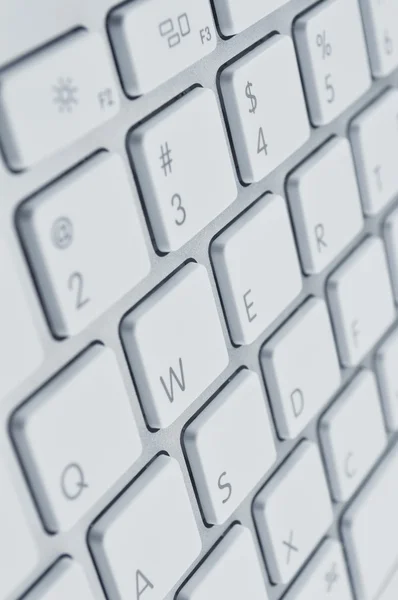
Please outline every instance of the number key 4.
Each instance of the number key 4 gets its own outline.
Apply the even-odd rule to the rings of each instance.
[[[227,67],[222,73],[220,81],[222,93],[239,167],[241,179],[246,183],[257,182],[267,175],[299,148],[309,138],[309,126],[296,58],[292,41],[288,36],[275,35],[268,41]]]

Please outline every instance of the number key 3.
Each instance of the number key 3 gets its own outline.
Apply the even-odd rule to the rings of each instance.
[[[193,91],[130,133],[129,145],[136,172],[140,174],[139,181],[157,247],[162,252],[174,251],[181,247],[217,216],[236,198],[237,190],[231,163],[215,96],[211,90],[200,88]]]

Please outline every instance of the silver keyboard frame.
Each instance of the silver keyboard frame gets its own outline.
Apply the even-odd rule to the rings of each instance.
[[[376,218],[366,219],[365,230],[324,274],[304,279],[303,291],[292,307],[286,311],[249,347],[234,348],[230,341],[209,258],[209,244],[216,234],[266,192],[285,194],[286,175],[334,134],[346,136],[349,120],[391,85],[398,86],[398,73],[375,83],[372,88],[363,98],[329,126],[312,130],[310,139],[301,150],[260,183],[243,187],[237,178],[239,193],[238,200],[205,229],[179,251],[162,257],[154,251],[142,209],[140,215],[152,263],[151,273],[145,280],[82,333],[70,339],[56,341],[50,333],[17,236],[14,222],[16,209],[21,202],[103,147],[120,154],[131,172],[126,147],[126,134],[132,127],[193,86],[198,84],[213,89],[220,100],[217,88],[217,74],[220,67],[275,31],[291,35],[293,21],[296,16],[315,4],[314,0],[292,0],[286,6],[241,34],[227,40],[218,39],[217,49],[209,56],[185,72],[145,96],[131,101],[121,93],[122,101],[119,116],[62,152],[39,164],[36,168],[20,174],[11,174],[0,154],[0,235],[5,237],[13,251],[21,279],[36,322],[46,355],[46,360],[39,370],[8,397],[0,402],[0,455],[4,457],[41,551],[41,565],[29,580],[9,600],[19,597],[62,555],[71,555],[85,567],[94,592],[102,599],[103,593],[87,544],[87,532],[91,524],[160,451],[164,451],[177,458],[181,465],[203,542],[203,555],[192,567],[191,573],[234,521],[239,521],[251,529],[257,538],[251,512],[253,498],[302,438],[317,440],[317,422],[311,423],[297,440],[281,442],[275,437],[278,453],[278,462],[224,526],[208,527],[204,526],[181,446],[181,430],[194,414],[215,394],[240,367],[245,366],[261,374],[258,352],[264,343],[311,294],[323,297],[327,275],[370,233],[380,234],[385,215],[392,210],[394,202]],[[15,409],[94,341],[101,341],[115,351],[129,393],[143,443],[143,454],[130,471],[98,501],[93,509],[67,534],[46,535],[31,497],[8,433],[10,417]],[[166,431],[150,432],[145,424],[119,336],[119,323],[125,314],[186,261],[192,259],[205,265],[210,275],[231,360],[228,368],[196,402]],[[39,0],[33,3],[22,0],[0,0],[0,69],[79,25],[100,32],[106,40],[106,14],[117,3],[113,0]],[[271,585],[264,569],[264,576],[271,600],[275,600],[283,595],[284,587]],[[357,369],[343,371],[344,386],[351,380]],[[172,600],[184,580],[183,578],[165,599]],[[371,354],[362,364],[372,367]],[[336,521],[342,508],[335,506]],[[336,535],[336,522],[330,533]],[[263,562],[258,542],[259,561]]]

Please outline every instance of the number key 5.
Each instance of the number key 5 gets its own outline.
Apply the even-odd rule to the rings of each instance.
[[[359,8],[357,0],[334,0],[329,2],[321,2],[298,19],[295,26],[295,35],[312,121],[316,125],[323,125],[329,123],[355,101],[370,87],[371,79],[364,36]]]

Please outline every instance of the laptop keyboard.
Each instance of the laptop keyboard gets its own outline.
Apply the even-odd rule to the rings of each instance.
[[[398,299],[398,77],[398,5],[395,0],[212,0],[134,0],[105,10],[96,28],[81,22],[0,68],[0,181],[3,185],[0,242],[0,600],[365,600],[395,600],[398,596],[398,445],[398,337],[396,303]]]

